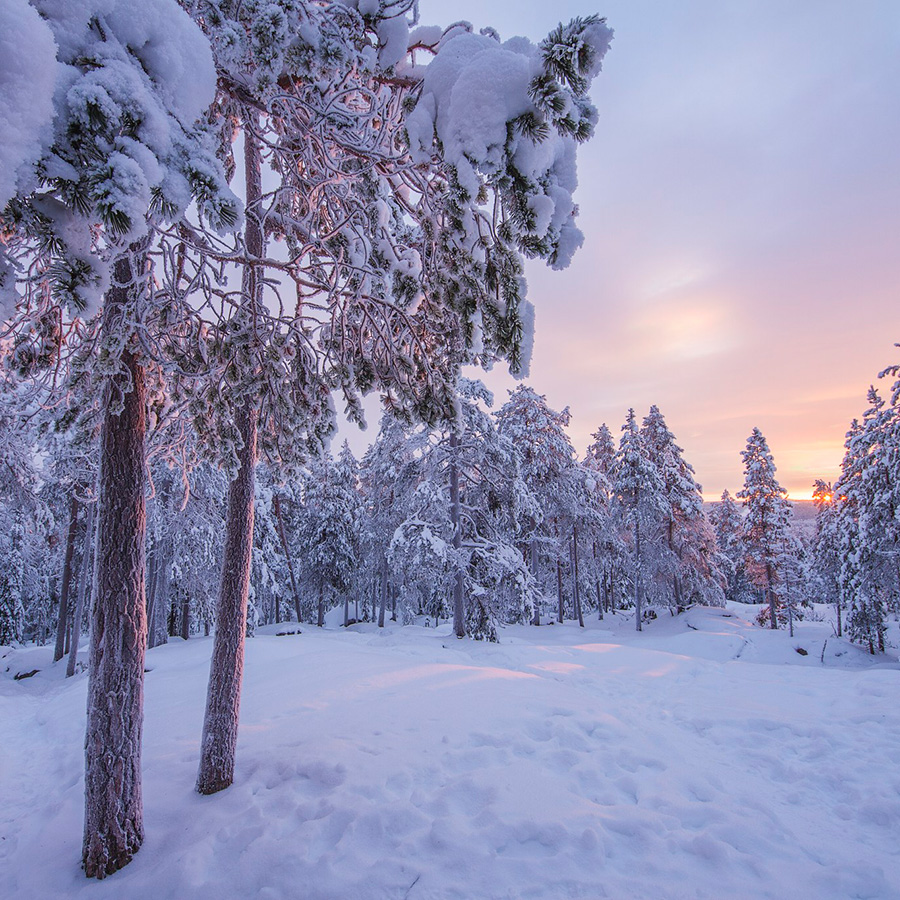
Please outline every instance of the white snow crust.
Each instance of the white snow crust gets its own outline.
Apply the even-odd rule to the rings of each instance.
[[[34,178],[33,168],[52,136],[53,102],[57,71],[56,48],[52,32],[33,7],[25,0],[4,0],[0,5],[0,122],[3,126],[0,138],[0,208],[1,210],[19,189],[28,190],[32,187],[29,177]]]
[[[682,900],[784,898],[895,900],[900,894],[899,668],[893,659],[872,657],[834,636],[829,623],[802,622],[795,639],[750,624],[758,608],[729,606],[726,610],[695,608],[676,618],[664,615],[636,635],[631,617],[619,614],[581,630],[571,624],[503,629],[499,646],[455,640],[446,626],[336,627],[343,610],[332,611],[326,629],[266,626],[248,644],[235,785],[221,794],[203,798],[193,791],[211,640],[172,641],[147,653],[144,777],[146,843],[131,865],[102,882],[87,882],[80,871],[85,675],[66,681],[50,662],[52,647],[0,651],[0,895],[7,900],[58,898],[329,900],[543,898]],[[36,668],[39,674],[18,682],[13,675]]]

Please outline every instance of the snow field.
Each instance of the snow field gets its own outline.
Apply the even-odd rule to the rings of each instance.
[[[900,895],[900,777],[896,765],[900,715],[896,701],[900,670],[834,638],[828,625],[804,622],[793,640],[717,610],[697,610],[651,623],[640,636],[624,615],[598,624],[506,628],[500,646],[455,640],[446,628],[305,628],[302,636],[259,635],[248,642],[235,786],[219,795],[204,798],[193,792],[211,641],[170,642],[147,656],[144,774],[146,844],[131,865],[103,882],[87,882],[79,870],[85,675],[66,682],[49,662],[52,647],[7,652],[0,662],[0,717],[5,735],[0,773],[0,896],[16,900],[58,897],[163,898],[399,898],[440,900],[490,898],[895,898]],[[13,673],[43,668],[36,677],[15,683]]]

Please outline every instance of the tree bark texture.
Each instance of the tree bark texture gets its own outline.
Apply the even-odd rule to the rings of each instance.
[[[96,502],[88,505],[83,538],[84,547],[74,613],[71,639],[66,672],[66,677],[72,677],[75,672],[81,632],[81,626],[85,602],[89,595],[93,579],[95,529],[94,529]]]
[[[102,878],[127,865],[143,842],[141,751],[143,707],[143,676],[146,636],[145,583],[145,468],[146,390],[144,372],[133,352],[126,347],[120,356],[124,372],[108,384],[105,395],[100,460],[98,527],[91,639],[85,751],[85,806],[83,864],[87,876]],[[102,326],[106,334],[121,327],[122,308],[134,294],[145,256],[134,246],[114,264],[114,283],[107,295]],[[121,411],[115,410],[115,402],[121,402]]]
[[[561,625],[564,621],[564,608],[563,583],[561,563],[558,558],[556,563],[557,585],[558,604],[557,615],[557,620]]]
[[[634,589],[635,593],[636,627],[636,631],[642,631],[642,619],[641,548],[641,533],[639,525],[636,518],[634,528],[635,552],[635,559],[634,576],[635,582]]]
[[[381,589],[380,602],[378,617],[378,627],[383,629],[385,622],[385,616],[388,588],[388,580],[387,563],[384,561],[382,569]]]
[[[185,592],[182,597],[181,602],[181,612],[180,635],[186,642],[190,636],[190,598],[189,594]]]
[[[216,625],[201,746],[201,758],[197,784],[198,793],[211,794],[228,787],[233,781],[243,667],[253,539],[255,483],[255,467],[257,455],[257,412],[242,406],[234,414],[243,445],[238,454],[240,468],[229,489],[223,564],[217,608]]]
[[[459,472],[457,460],[458,438],[454,429],[450,435],[450,461],[449,474],[450,478],[451,520],[453,527],[453,545],[457,553],[457,570],[454,581],[453,596],[453,617],[454,632],[457,638],[462,638],[466,635],[464,589],[464,575],[459,563],[459,552],[461,548],[461,518]]]
[[[69,522],[66,537],[66,546],[62,577],[56,640],[53,659],[54,663],[61,660],[65,651],[65,640],[68,618],[68,600],[70,591],[72,568],[77,527],[78,501],[74,490],[70,499]]]
[[[253,540],[258,410],[247,401],[234,409],[235,423],[243,445],[238,453],[239,470],[229,489],[223,564],[217,608],[216,627],[201,745],[201,756],[197,785],[198,793],[211,794],[228,787],[233,781],[243,668]],[[259,120],[258,112],[245,110],[244,148],[246,203],[245,244],[248,257],[259,261],[264,257],[265,239],[260,210],[262,196],[260,147],[256,132]],[[242,288],[242,311],[254,321],[261,303],[264,273],[259,265],[251,262],[244,266]]]
[[[580,627],[584,628],[584,623],[579,582],[578,534],[577,523],[573,528],[573,541],[572,539],[573,555],[574,585],[573,588],[575,611],[576,617]]]
[[[537,583],[538,574],[537,569],[538,562],[537,553],[537,541],[532,537],[530,544],[530,565],[531,573]],[[536,595],[533,616],[533,625],[539,626],[541,624],[540,617],[540,601]]]
[[[770,629],[777,629],[778,626],[775,594],[772,588],[773,579],[774,575],[771,564],[767,563],[766,568],[767,584],[766,586],[770,617]]]

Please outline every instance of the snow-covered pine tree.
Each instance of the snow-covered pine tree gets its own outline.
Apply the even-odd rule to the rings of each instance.
[[[40,558],[46,555],[40,545],[54,527],[52,513],[39,495],[40,475],[35,466],[35,456],[38,446],[36,437],[21,408],[24,397],[11,381],[0,398],[0,557],[5,561],[0,572],[0,645],[17,643],[25,637],[26,613],[31,601],[49,600],[49,587],[40,582],[47,577],[39,562]]]
[[[774,630],[784,618],[784,596],[778,596],[783,590],[781,562],[785,544],[788,539],[791,508],[786,492],[777,481],[774,461],[765,438],[759,428],[754,428],[748,439],[746,449],[741,453],[744,464],[744,486],[737,494],[745,509],[743,532],[746,551],[746,567],[750,580],[764,592],[768,606],[763,618]]]
[[[727,488],[710,511],[709,518],[714,530],[722,567],[726,577],[725,595],[728,600],[746,603],[756,602],[756,596],[747,576],[745,567],[747,554],[744,544],[743,517],[739,507]]]
[[[648,575],[652,575],[656,567],[654,558],[656,547],[647,546],[648,538],[657,533],[669,513],[669,506],[665,491],[665,486],[653,461],[637,423],[634,410],[629,408],[623,430],[612,473],[613,498],[617,515],[630,534],[636,629],[642,631],[644,585]]]
[[[809,570],[809,578],[814,597],[818,602],[835,605],[836,631],[838,638],[843,635],[842,610],[842,601],[840,585],[840,568],[838,523],[840,498],[836,497],[832,484],[821,479],[814,481],[812,498],[816,508],[816,526],[813,540]]]
[[[535,498],[527,515],[529,523],[522,536],[527,541],[529,569],[543,595],[557,594],[557,618],[562,611],[561,568],[562,560],[567,558],[569,531],[560,532],[560,519],[573,508],[571,480],[575,472],[575,451],[565,430],[571,420],[568,408],[558,412],[549,407],[545,398],[528,385],[521,385],[509,393],[509,399],[496,413],[497,429],[514,447],[518,456],[521,478]],[[540,624],[540,599],[534,610],[534,624]],[[550,586],[555,581],[555,590]]]
[[[327,606],[350,590],[359,554],[359,525],[356,475],[346,456],[337,464],[327,451],[322,457],[311,462],[308,472],[304,478],[303,504],[297,515],[296,541],[304,550],[301,559],[301,581],[317,600],[316,624],[322,628]]]
[[[351,592],[361,580],[359,576],[359,563],[362,523],[362,499],[360,491],[359,463],[350,449],[349,443],[345,439],[336,462],[336,476],[338,483],[344,488],[345,515],[347,522],[347,530],[351,537],[350,546],[353,556],[350,565],[349,587],[343,592],[344,604],[343,626],[348,627],[350,623],[350,598]]]
[[[454,630],[459,638],[468,634],[477,639],[497,640],[497,625],[529,619],[534,600],[534,582],[515,543],[524,527],[523,518],[536,503],[520,474],[517,452],[511,441],[500,433],[488,411],[494,398],[479,380],[459,379],[458,419],[433,435],[433,440],[422,446],[421,470],[423,475],[413,514],[396,530],[391,549],[391,559],[402,566],[409,587],[422,563],[429,559],[435,582],[427,591],[430,596],[452,584],[454,596]]]
[[[318,440],[331,426],[328,389],[340,388],[352,417],[360,417],[359,392],[380,389],[388,407],[431,423],[451,415],[456,376],[462,364],[506,359],[520,372],[530,352],[530,308],[522,297],[521,254],[541,257],[564,267],[581,240],[573,221],[574,145],[592,135],[596,114],[585,95],[608,47],[612,32],[596,16],[561,27],[537,48],[521,40],[504,45],[459,25],[436,37],[432,29],[407,39],[408,0],[379,4],[289,2],[268,7],[267,28],[256,27],[256,6],[222,1],[192,5],[215,47],[220,75],[222,123],[243,127],[248,191],[247,274],[239,307],[253,294],[252,312],[230,325],[236,366],[230,365],[228,343],[220,343],[225,371],[244,371],[243,384],[231,384],[230,406],[272,414],[278,427],[258,432],[265,446],[267,433],[280,445],[300,445],[292,436],[303,429]],[[230,714],[210,696],[198,787],[204,792],[228,785],[240,687],[220,688],[229,671],[240,680],[240,638],[225,638],[224,613],[216,636],[235,650],[214,658],[212,684],[229,698]],[[267,308],[255,294],[271,267],[281,268],[298,288],[291,314],[279,297]],[[459,124],[471,133],[468,96],[500,90],[495,116],[479,123],[475,145],[465,142]],[[223,600],[237,610],[227,633],[238,636],[247,575],[235,572],[223,581]],[[264,144],[280,183],[271,196],[262,193],[256,149]],[[267,234],[285,237],[291,259],[287,267],[263,259]],[[264,308],[281,309],[275,331],[261,324]],[[499,85],[492,72],[513,62],[516,76]],[[411,53],[436,57],[428,67],[415,64]],[[248,447],[251,435],[237,432],[233,446]],[[257,352],[281,334],[274,354]],[[252,453],[238,478],[251,479]],[[267,376],[287,368],[288,380]],[[249,516],[244,516],[242,533],[253,529]],[[226,561],[244,558],[226,550]]]
[[[898,493],[897,395],[895,386],[891,404],[886,404],[873,386],[868,392],[868,407],[861,422],[854,420],[847,435],[841,476],[834,487],[839,498],[838,527],[842,561],[840,584],[850,608],[846,631],[852,640],[867,646],[872,653],[884,650],[887,608],[896,604],[898,595],[898,529],[895,512]]]
[[[641,430],[651,460],[656,466],[663,483],[668,509],[663,526],[663,542],[670,555],[665,568],[671,568],[671,592],[667,603],[679,609],[691,603],[701,603],[705,605],[722,605],[724,601],[723,587],[725,582],[714,533],[703,508],[702,488],[695,480],[693,467],[683,458],[683,454],[658,407],[653,404],[643,422]]]
[[[28,334],[37,360],[58,358],[69,330],[52,327],[67,311],[90,316],[104,299],[98,368],[107,379],[103,395],[104,426],[100,454],[99,544],[86,747],[86,804],[83,861],[87,876],[105,877],[128,863],[143,841],[140,759],[145,628],[144,595],[144,448],[146,391],[142,356],[151,346],[135,323],[148,321],[147,241],[155,222],[176,219],[192,200],[214,226],[230,226],[237,221],[236,201],[224,182],[206,131],[194,124],[211,99],[216,76],[206,41],[175,1],[60,4],[51,0],[34,0],[44,30],[30,32],[46,57],[46,28],[58,47],[41,81],[50,95],[47,120],[36,131],[24,175],[21,166],[12,197],[0,214],[5,234],[2,283],[7,300],[18,285],[24,291],[16,310],[17,323],[38,323]]]
[[[429,436],[421,429],[412,429],[389,412],[382,415],[378,436],[364,455],[360,465],[359,474],[362,499],[360,578],[357,582],[357,590],[363,593],[364,614],[383,627],[387,593],[391,590],[388,556],[393,537],[400,524],[412,514],[416,500],[415,493],[421,479],[421,451]],[[430,595],[427,588],[420,588],[427,613],[437,620],[447,616],[444,592],[439,590]],[[422,585],[433,585],[434,581],[423,570]]]
[[[611,480],[616,456],[615,442],[607,425],[603,423],[594,434],[582,464],[588,471],[593,482],[590,492],[592,496],[591,504],[598,517],[598,521],[590,530],[591,549],[589,570],[593,575],[598,617],[602,620],[605,612],[613,608],[615,575],[624,565],[624,546],[613,518],[613,489]]]

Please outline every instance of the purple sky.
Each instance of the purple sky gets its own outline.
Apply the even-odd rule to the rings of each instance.
[[[741,451],[754,425],[767,435],[782,484],[796,497],[809,496],[814,477],[835,478],[849,421],[864,410],[866,389],[882,368],[900,360],[900,321],[900,4],[895,0],[859,0],[855,5],[824,0],[679,0],[606,0],[601,7],[590,0],[550,4],[543,0],[421,0],[421,21],[445,25],[460,18],[539,41],[560,19],[597,12],[606,16],[617,35],[592,95],[601,115],[596,137],[579,153],[579,222],[587,241],[567,271],[528,266],[529,294],[537,309],[537,331],[530,383],[556,407],[571,406],[570,434],[580,455],[599,424],[605,421],[616,436],[630,405],[643,417],[651,403],[659,405],[710,499],[742,485]],[[493,373],[486,378],[502,404],[513,379]]]

